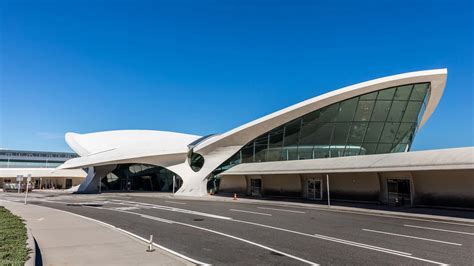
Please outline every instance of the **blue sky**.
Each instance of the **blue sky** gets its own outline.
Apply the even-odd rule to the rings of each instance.
[[[341,87],[375,78],[412,71],[448,67],[448,80],[445,93],[436,111],[417,135],[413,150],[469,146],[474,145],[473,47],[473,1],[325,1],[60,1],[7,1],[0,2],[0,148],[69,151],[63,137],[66,132],[84,133],[120,129],[147,129],[175,131],[200,135],[220,133],[295,103]]]

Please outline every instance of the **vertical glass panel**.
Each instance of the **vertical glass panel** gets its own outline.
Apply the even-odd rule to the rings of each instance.
[[[364,155],[375,154],[377,145],[376,143],[364,143],[361,148],[359,156],[360,155]]]
[[[335,145],[344,147],[345,146],[349,131],[351,123],[335,123],[333,134],[331,142],[331,146],[333,146]]]
[[[406,149],[408,144],[399,144],[395,145],[390,152],[404,152]]]
[[[298,118],[298,120],[291,122],[288,123],[285,127],[284,145],[282,153],[283,160],[294,160],[298,159],[297,148],[298,144],[301,125],[302,120]]]
[[[379,91],[378,95],[377,100],[392,100],[394,96],[396,89],[397,88],[390,88],[392,89],[387,89],[380,91]]]
[[[359,101],[354,119],[354,121],[369,121],[375,102],[376,101]]]
[[[309,123],[314,121],[318,121],[320,119],[321,113],[321,109],[314,111],[305,115],[302,117],[303,123]]]
[[[269,134],[269,147],[267,155],[267,161],[274,161],[281,160],[282,149],[283,141],[283,131],[284,133],[283,127],[276,128],[278,129],[272,130]]]
[[[375,104],[374,110],[371,118],[370,121],[385,121],[387,117],[388,113],[390,109],[391,102],[389,101],[377,101]]]
[[[422,102],[414,101],[409,101],[408,104],[402,120],[404,122],[416,122],[418,117],[419,112],[421,108]]]
[[[255,141],[255,162],[262,162],[266,161],[266,155],[268,148],[268,134],[265,134],[265,135],[258,137]]]
[[[323,122],[331,122],[335,121],[339,110],[339,103],[338,103],[331,105],[322,109],[321,110],[320,121]]]
[[[386,144],[380,143],[382,144],[378,144],[376,153],[378,154],[385,153],[389,153],[392,147],[392,144]]]
[[[412,132],[414,131],[415,123],[401,123],[395,138],[394,142],[397,143],[407,143],[407,142],[411,137]]]
[[[425,97],[427,93],[429,85],[429,83],[424,83],[420,84],[415,84],[411,95],[410,100],[418,101],[422,101]]]
[[[328,149],[331,138],[333,127],[333,123],[319,123],[315,125],[304,125],[302,130],[298,150],[299,155],[299,159],[308,159],[313,158],[313,144],[319,145],[318,150],[320,145],[324,146],[323,148]]]
[[[328,158],[330,157],[329,152],[329,146],[327,145],[315,145],[314,147],[313,154],[313,158]]]
[[[248,163],[253,162],[254,148],[254,142],[252,141],[251,143],[247,145],[242,148],[242,162],[244,163]]]
[[[358,103],[358,98],[353,98],[342,102],[341,103],[339,107],[339,112],[337,117],[337,121],[340,122],[345,122],[352,121],[354,116],[355,111]]]
[[[352,156],[359,155],[359,154],[361,147],[360,145],[355,145],[347,144],[344,152],[344,156]]]
[[[370,122],[367,129],[365,137],[364,142],[378,142],[379,138],[383,128],[384,123],[382,122]]]
[[[397,88],[397,90],[395,94],[394,100],[408,100],[410,96],[413,85],[404,85],[406,86],[401,86]]]
[[[380,143],[392,143],[398,130],[400,123],[390,123],[386,122],[380,138]]]
[[[336,123],[334,126],[331,143],[329,157],[342,157],[344,154],[345,146],[348,135],[350,128],[351,124],[352,123],[349,122],[345,123]]]
[[[300,144],[298,148],[298,159],[300,160],[309,159],[313,159],[314,157],[313,150],[313,146],[311,145],[302,145]]]
[[[362,143],[365,132],[367,128],[368,123],[366,122],[354,122],[351,127],[347,143],[350,144],[356,144],[360,145]]]
[[[345,146],[337,145],[335,146],[330,146],[329,153],[329,157],[333,158],[336,157],[343,157],[344,155]]]
[[[387,121],[391,121],[396,122],[401,121],[402,116],[404,111],[407,104],[407,101],[393,101],[391,106],[389,114],[387,118]]]
[[[375,100],[377,97],[377,93],[379,92],[375,91],[377,92],[374,92],[362,95],[360,97],[361,100]]]

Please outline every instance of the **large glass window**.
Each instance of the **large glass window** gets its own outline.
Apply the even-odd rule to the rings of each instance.
[[[430,92],[430,83],[420,83],[393,87],[351,98],[319,109],[287,123],[260,136],[246,145],[236,154],[238,159],[232,161],[241,163],[287,160],[310,159],[370,154],[396,152],[403,152],[409,149],[420,118],[424,109],[424,105]]]

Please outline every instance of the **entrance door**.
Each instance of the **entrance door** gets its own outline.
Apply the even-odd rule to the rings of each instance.
[[[68,189],[72,187],[72,179],[66,179],[66,181],[65,188]]]
[[[307,180],[307,198],[313,200],[320,200],[322,199],[321,180],[318,180],[314,178],[311,178]]]
[[[388,201],[389,205],[396,206],[411,206],[411,199],[410,180],[408,179],[388,179],[387,181]]]
[[[251,179],[251,195],[254,196],[261,196],[261,179]]]

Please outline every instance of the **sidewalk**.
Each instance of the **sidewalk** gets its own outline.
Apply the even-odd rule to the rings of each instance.
[[[38,244],[43,263],[43,265],[156,265],[195,265],[172,254],[156,248],[154,252],[146,252],[147,244],[133,237],[105,225],[65,212],[45,207],[33,205],[26,205],[19,203],[0,201],[0,205],[4,206],[13,213],[23,218]]]

